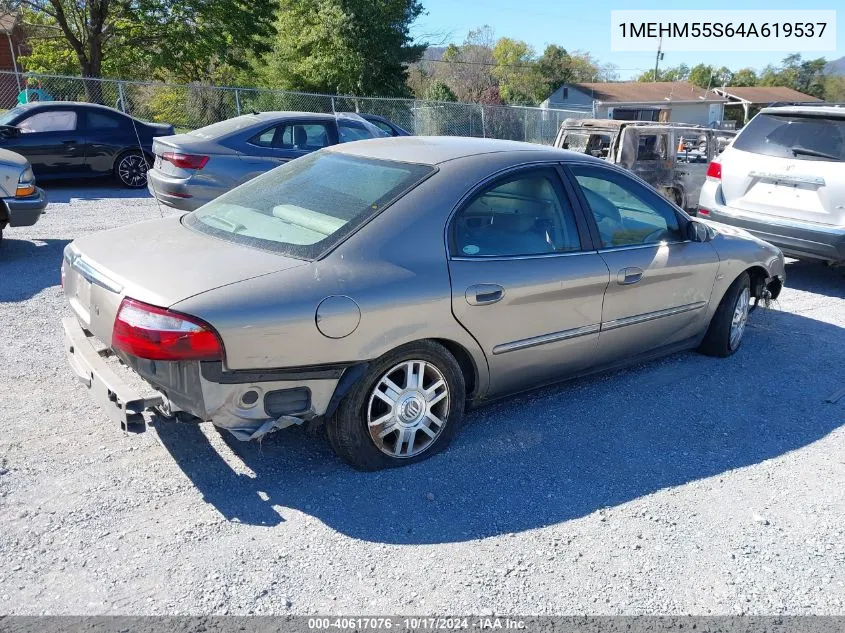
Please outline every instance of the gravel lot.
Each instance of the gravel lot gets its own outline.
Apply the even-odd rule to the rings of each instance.
[[[845,614],[845,398],[830,404],[824,400],[845,385],[845,277],[823,266],[789,263],[787,287],[774,309],[754,313],[743,349],[728,361],[686,353],[610,375],[577,381],[475,411],[450,450],[418,466],[373,474],[356,473],[335,459],[325,441],[293,428],[273,435],[259,445],[227,440],[207,425],[155,423],[143,434],[124,434],[107,422],[65,365],[59,321],[68,311],[58,285],[62,250],[68,241],[85,233],[159,216],[148,194],[109,187],[79,188],[51,187],[49,212],[34,228],[9,230],[0,257],[0,388],[0,614],[482,613]]]

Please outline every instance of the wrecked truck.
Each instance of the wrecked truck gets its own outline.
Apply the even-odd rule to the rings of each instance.
[[[568,119],[563,122],[554,143],[556,147],[591,155],[626,168],[650,184],[669,200],[694,215],[708,165],[731,141],[736,132],[714,129],[692,124],[594,119]]]

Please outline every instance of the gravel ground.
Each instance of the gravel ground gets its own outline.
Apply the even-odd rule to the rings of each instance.
[[[685,353],[623,371],[543,390],[473,412],[450,450],[415,467],[372,474],[354,472],[334,458],[324,440],[311,438],[299,429],[282,431],[255,445],[229,441],[208,426],[157,422],[142,434],[124,434],[109,424],[65,365],[59,319],[69,313],[58,286],[61,252],[68,241],[85,233],[159,216],[159,211],[147,194],[111,188],[51,187],[49,212],[34,228],[9,230],[0,257],[0,313],[4,334],[0,357],[0,614],[384,613],[803,614],[845,614],[845,399],[829,404],[824,400],[845,385],[845,279],[820,265],[788,264],[788,287],[774,309],[754,313],[742,351],[726,361]]]

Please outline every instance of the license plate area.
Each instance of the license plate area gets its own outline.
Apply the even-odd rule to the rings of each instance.
[[[77,273],[71,276],[71,283],[66,285],[66,292],[71,307],[78,316],[85,324],[90,326],[91,287],[91,283],[81,275]]]

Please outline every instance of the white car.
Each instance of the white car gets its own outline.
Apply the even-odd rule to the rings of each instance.
[[[780,248],[785,254],[802,259],[820,260],[833,264],[845,263],[845,107],[823,105],[819,106],[785,106],[765,108],[746,125],[736,138],[709,167],[699,200],[698,216],[740,227]]]

